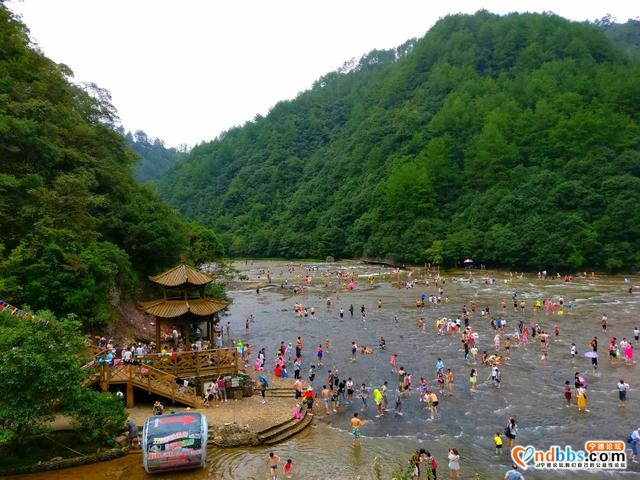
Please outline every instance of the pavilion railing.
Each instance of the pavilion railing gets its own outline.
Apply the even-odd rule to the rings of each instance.
[[[238,374],[239,355],[236,348],[219,348],[211,350],[175,352],[172,359],[172,353],[153,353],[134,359],[143,364],[152,366],[156,369],[166,372],[178,377],[183,376],[196,376],[216,374]]]

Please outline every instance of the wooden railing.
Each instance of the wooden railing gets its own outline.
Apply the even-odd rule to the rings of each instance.
[[[151,365],[156,369],[179,377],[188,376],[196,376],[216,374],[227,374],[236,375],[238,372],[238,366],[239,356],[236,348],[220,348],[211,350],[176,352],[175,359],[171,359],[171,354],[148,354],[141,358],[136,359],[146,365]]]
[[[176,352],[174,360],[170,354],[149,354],[135,359],[135,364],[125,364],[116,359],[113,366],[100,362],[100,358],[104,358],[104,353],[98,355],[90,362],[83,367],[90,371],[84,383],[85,387],[98,382],[103,391],[108,390],[110,384],[128,384],[127,397],[129,397],[129,388],[135,386],[171,399],[194,407],[198,406],[198,397],[195,387],[189,385],[185,386],[181,381],[188,377],[197,377],[207,375],[236,375],[238,371],[239,356],[236,348],[224,348],[202,351]]]
[[[171,374],[157,369],[150,365],[144,365],[120,364],[113,367],[104,364],[99,367],[100,375],[100,383],[102,387],[107,386],[112,383],[129,383],[135,386],[160,395],[170,399],[172,402],[177,401],[194,407],[198,406],[198,396],[195,387],[178,383],[179,378]]]

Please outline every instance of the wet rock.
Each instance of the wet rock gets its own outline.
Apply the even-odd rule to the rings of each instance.
[[[240,425],[235,422],[227,423],[221,426],[210,426],[209,431],[209,438],[210,442],[220,447],[254,446],[259,444],[260,442],[257,435],[251,431],[247,425]]]

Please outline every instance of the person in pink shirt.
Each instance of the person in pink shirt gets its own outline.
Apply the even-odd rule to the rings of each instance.
[[[393,353],[390,357],[389,363],[391,367],[391,370],[394,374],[397,370],[396,366],[397,364],[397,354]]]
[[[632,365],[633,361],[634,350],[632,345],[629,341],[626,346],[623,353],[625,358],[625,362],[628,366]]]

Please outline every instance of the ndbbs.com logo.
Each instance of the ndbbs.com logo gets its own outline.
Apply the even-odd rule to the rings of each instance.
[[[570,446],[559,446],[555,445],[546,450],[540,450],[530,445],[526,446],[516,446],[512,448],[511,455],[513,463],[524,470],[529,468],[544,469],[627,469],[627,461],[624,442],[616,440],[591,440],[586,442],[584,450],[575,450]]]

